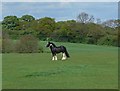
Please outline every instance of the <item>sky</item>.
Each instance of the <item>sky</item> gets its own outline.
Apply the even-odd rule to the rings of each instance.
[[[2,2],[2,4],[0,4],[1,7],[2,5],[2,17],[0,17],[0,20],[3,20],[4,17],[10,15],[14,15],[18,17],[20,17],[27,14],[34,16],[37,19],[45,17],[48,17],[55,18],[56,21],[61,21],[70,20],[74,19],[75,21],[77,17],[81,12],[85,12],[89,14],[89,15],[93,15],[95,18],[99,18],[103,21],[113,19],[117,19],[118,17],[118,3],[116,2],[75,2],[75,0],[71,0],[70,2],[66,2],[66,0],[60,0],[60,2],[15,2],[14,1],[12,2]]]

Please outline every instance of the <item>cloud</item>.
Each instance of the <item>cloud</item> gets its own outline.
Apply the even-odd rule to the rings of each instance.
[[[32,15],[36,18],[39,18],[47,16],[50,17],[55,18],[57,20],[63,20],[72,19],[76,19],[77,15],[82,12],[85,12],[91,15],[95,16],[95,18],[108,19],[113,18],[113,19],[117,17],[117,12],[118,6],[117,8],[117,3],[104,3],[106,2],[98,3],[97,2],[95,3],[76,2],[62,2],[63,0],[60,2],[3,2],[2,5],[3,15],[2,13],[3,17],[4,17],[8,15],[15,15],[19,17],[21,17],[23,15],[28,14]]]

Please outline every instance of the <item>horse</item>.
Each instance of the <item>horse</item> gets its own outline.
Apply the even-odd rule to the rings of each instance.
[[[68,52],[67,51],[66,47],[64,46],[59,46],[57,47],[54,43],[50,42],[48,42],[46,46],[47,47],[49,47],[51,51],[52,55],[52,60],[57,60],[57,56],[55,56],[59,53],[62,53],[62,60],[65,60],[70,57]]]

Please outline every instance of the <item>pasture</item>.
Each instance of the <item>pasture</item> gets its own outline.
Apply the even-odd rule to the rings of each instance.
[[[57,42],[56,45],[63,45],[67,48],[71,58],[65,61],[60,60],[61,56],[61,54],[58,55],[58,61],[51,61],[51,54],[49,48],[45,48],[45,46],[43,46],[47,43],[43,41],[39,43],[44,47],[45,53],[22,54],[13,53],[7,54],[3,54],[2,57],[2,63],[3,69],[2,88],[5,89],[117,89],[118,87],[118,49],[119,48],[115,47],[100,46],[83,44],[71,43],[63,43]]]

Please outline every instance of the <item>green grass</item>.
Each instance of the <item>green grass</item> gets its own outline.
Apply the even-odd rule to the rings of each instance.
[[[0,91],[2,88],[2,74],[1,76],[2,72],[2,55],[0,53]],[[1,37],[2,35],[2,31],[1,33],[2,29],[2,26],[0,22],[0,51],[1,53],[2,42]]]
[[[61,58],[61,54],[58,55],[59,59],[58,61],[51,61],[51,54],[49,53],[44,53],[24,54],[3,54],[3,81],[3,89],[30,89],[107,89],[113,89],[118,88],[118,52],[117,54],[118,49],[115,47],[98,46],[94,45],[89,45],[73,43],[64,43],[60,42],[59,44],[57,41],[56,45],[65,45],[69,51],[71,58],[65,61],[60,60]],[[44,47],[44,50],[48,52],[50,50],[49,49],[45,47],[46,42],[43,41],[39,43]]]

